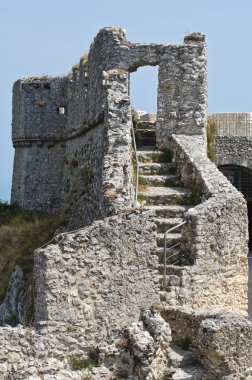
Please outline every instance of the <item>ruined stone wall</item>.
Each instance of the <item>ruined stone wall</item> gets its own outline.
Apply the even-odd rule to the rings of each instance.
[[[157,139],[160,147],[165,140],[165,135],[182,132],[204,134],[206,102],[206,64],[204,36],[198,34],[188,37],[183,45],[134,44],[126,40],[125,33],[121,28],[104,28],[99,32],[91,46],[88,57],[83,58],[71,74],[63,78],[35,78],[19,81],[14,85],[13,110],[13,140],[16,151],[13,178],[12,200],[25,208],[53,212],[61,208],[70,210],[73,216],[72,227],[83,225],[132,205],[132,191],[131,178],[132,174],[131,149],[131,111],[129,95],[129,73],[144,65],[159,65],[158,106],[158,116]],[[64,107],[65,111],[64,115],[57,113],[60,106]],[[88,195],[85,188],[88,182],[90,191]],[[50,183],[46,189],[44,183]],[[41,147],[36,150],[30,147]]]
[[[94,222],[90,227],[62,237],[59,235],[55,243],[36,251],[34,272],[36,285],[35,314],[36,321],[47,320],[70,323],[77,325],[81,324],[85,330],[85,341],[90,345],[108,341],[120,335],[120,331],[130,323],[138,320],[141,307],[147,308],[158,301],[159,281],[159,274],[157,268],[157,258],[150,254],[155,245],[154,230],[155,226],[150,213],[137,211],[119,215],[100,221]]]
[[[206,123],[207,91],[207,82],[206,51],[204,42],[204,38],[201,34],[191,40],[185,39],[186,45],[170,47],[166,47],[165,52],[167,59],[162,61],[160,65],[159,72],[158,106],[157,115],[157,142],[159,147],[164,148],[167,144],[169,136],[173,134],[204,135],[204,130]]]
[[[130,211],[94,223],[90,226],[75,232],[58,235],[54,242],[36,251],[34,272],[35,288],[35,320],[32,325],[12,328],[8,326],[0,328],[0,378],[11,380],[36,379],[40,377],[50,380],[66,380],[70,378],[80,380],[87,376],[97,380],[105,379],[109,380],[117,367],[127,368],[134,367],[129,352],[121,355],[130,362],[120,361],[121,352],[125,350],[125,329],[132,323],[138,323],[142,311],[159,302],[159,276],[157,257],[151,253],[155,247],[155,229],[154,218],[151,212],[143,211]],[[94,350],[99,348],[99,369],[94,365],[80,371],[71,369],[71,358],[88,359],[90,350]]]
[[[187,255],[189,265],[181,268],[172,273],[169,280],[170,288],[170,299],[175,299],[177,304],[203,308],[218,308],[233,311],[247,315],[247,279],[248,275],[247,260],[248,226],[246,202],[244,198],[218,170],[214,164],[207,158],[203,138],[199,136],[172,135],[171,146],[175,155],[175,162],[178,166],[178,171],[184,183],[194,190],[192,200],[198,203],[202,202],[187,212],[185,217],[188,222],[183,228],[182,232],[184,249]]]
[[[247,168],[252,169],[252,136],[226,136],[216,135],[215,141],[216,161],[216,166],[225,165],[235,165],[242,166]]]
[[[88,89],[88,57],[87,55],[83,58],[81,58],[79,64],[73,66],[72,71],[68,75],[67,101],[66,106],[67,121],[66,126],[66,135],[75,131],[78,131],[82,126],[87,124],[88,101],[87,97]]]
[[[162,312],[163,318],[169,323],[172,333],[172,343],[182,346],[186,344],[201,356],[205,371],[202,379],[206,380],[227,379],[249,379],[252,374],[252,370],[251,348],[250,341],[252,337],[252,323],[245,318],[232,314],[226,314],[210,311],[197,311],[187,308],[168,308]]]
[[[66,115],[59,114],[58,108],[66,103],[67,82],[66,78],[53,78],[44,77],[17,81],[14,85],[13,92],[13,144],[15,148],[15,153],[12,188],[12,203],[16,203],[27,209],[34,209],[42,211],[51,212],[57,211],[61,207],[62,201],[60,189],[64,162],[63,158],[64,152],[64,146],[61,141],[66,123]]]

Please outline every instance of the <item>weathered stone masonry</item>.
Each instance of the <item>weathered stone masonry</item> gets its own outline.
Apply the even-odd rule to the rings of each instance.
[[[227,311],[246,315],[247,301],[247,226],[246,205],[243,198],[207,158],[205,134],[207,95],[206,50],[203,35],[193,34],[185,38],[185,43],[180,45],[133,44],[126,40],[124,30],[106,27],[99,32],[91,47],[88,60],[84,56],[71,75],[61,78],[32,78],[16,82],[13,91],[13,142],[16,150],[13,177],[12,200],[27,209],[42,210],[52,213],[62,209],[68,211],[71,216],[70,227],[81,228],[76,231],[58,235],[53,242],[35,252],[34,276],[35,288],[35,318],[33,326],[4,327],[0,329],[0,377],[4,379],[57,380],[109,379],[124,378],[132,380],[177,379],[200,379],[205,380],[249,378],[252,373],[250,337],[252,333],[251,323],[245,317],[225,315]],[[192,189],[200,203],[185,214],[186,223],[182,231],[182,247],[188,265],[168,265],[167,286],[160,289],[162,284],[157,256],[152,253],[156,246],[156,226],[153,211],[143,207],[133,211],[132,117],[129,93],[131,72],[144,65],[159,65],[159,74],[156,137],[159,150],[171,150],[174,164],[184,184]],[[99,347],[100,367],[73,371],[70,365],[71,358],[87,358],[91,349]],[[181,350],[182,340],[189,342],[190,350]]]
[[[204,39],[196,36],[183,45],[132,44],[126,40],[124,32],[119,29],[105,28],[96,37],[90,51],[88,61],[88,72],[86,62],[80,61],[79,69],[72,77],[31,79],[19,81],[15,84],[13,92],[13,142],[16,149],[12,194],[12,202],[16,202],[26,209],[42,209],[51,213],[62,208],[70,208],[74,216],[73,225],[82,226],[112,213],[116,209],[132,206],[131,171],[131,140],[130,131],[132,119],[129,95],[129,73],[144,65],[159,65],[158,108],[158,122],[157,135],[158,145],[162,146],[169,134],[183,132],[200,134],[204,133],[206,101],[206,61]],[[65,115],[58,114],[59,107],[65,107]]]

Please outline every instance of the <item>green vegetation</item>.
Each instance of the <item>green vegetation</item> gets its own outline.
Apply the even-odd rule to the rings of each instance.
[[[200,192],[199,192],[196,190],[194,190],[191,195],[191,201],[192,205],[197,205],[201,203],[201,196]]]
[[[215,163],[216,162],[215,145],[216,128],[216,124],[213,122],[208,122],[207,125],[207,153],[210,160]]]
[[[163,154],[160,158],[160,162],[164,162],[168,163],[172,162],[173,154],[173,153],[170,149],[166,148],[165,150],[164,148]]]
[[[86,52],[81,58],[83,66],[84,71],[88,71],[88,64],[89,56]]]
[[[21,208],[15,205],[10,205],[5,202],[0,201],[0,301],[2,301],[5,295],[7,289],[10,276],[16,265],[19,265],[28,275],[32,273],[33,267],[33,253],[35,249],[41,246],[51,239],[56,228],[61,225],[66,223],[66,218],[64,215],[50,216],[40,213],[36,213],[22,210]]]
[[[70,365],[72,370],[80,370],[87,369],[91,370],[94,367],[98,367],[99,365],[99,352],[98,348],[93,348],[95,349],[91,349],[88,354],[88,358],[72,357],[70,360]]]

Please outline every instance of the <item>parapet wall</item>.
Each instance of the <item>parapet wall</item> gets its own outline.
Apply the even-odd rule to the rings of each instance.
[[[203,138],[199,136],[173,135],[170,143],[175,155],[174,161],[177,165],[179,173],[183,182],[194,190],[193,197],[196,202],[202,202],[187,212],[185,216],[188,223],[184,226],[182,231],[184,250],[188,255],[188,262],[194,265],[181,268],[180,273],[183,283],[187,285],[179,293],[174,291],[177,296],[177,304],[184,305],[195,308],[209,308],[233,311],[239,314],[247,315],[247,287],[248,269],[247,265],[248,241],[248,226],[246,202],[241,193],[237,191],[216,167],[207,157]]]
[[[145,309],[158,302],[159,298],[159,277],[157,257],[151,254],[155,244],[153,217],[150,212],[133,211],[94,222],[91,226],[74,233],[63,236],[58,236],[55,243],[36,251],[34,272],[36,288],[35,309],[35,321],[46,320],[55,321],[62,323],[70,323],[77,327],[80,323],[85,330],[84,338],[87,346],[91,347],[120,337],[125,327],[139,319],[141,308]]]

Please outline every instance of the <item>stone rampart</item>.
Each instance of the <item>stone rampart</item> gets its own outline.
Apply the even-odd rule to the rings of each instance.
[[[199,34],[190,35],[182,45],[134,44],[126,40],[125,33],[121,28],[104,28],[99,32],[90,48],[89,55],[82,58],[78,66],[74,67],[71,74],[62,78],[32,78],[15,82],[13,97],[13,142],[16,152],[13,175],[12,202],[17,203],[24,208],[52,212],[67,208],[72,216],[72,226],[83,226],[132,205],[131,175],[132,171],[130,130],[132,121],[129,93],[129,75],[139,67],[146,65],[159,65],[157,136],[158,146],[164,144],[168,135],[172,133],[204,134],[207,98],[206,85],[206,60],[204,36]]]
[[[175,298],[177,303],[181,305],[187,305],[194,308],[218,308],[233,311],[247,315],[247,282],[248,270],[247,266],[248,240],[248,226],[246,202],[241,193],[237,191],[225,177],[220,173],[216,167],[207,157],[203,138],[199,136],[173,135],[171,141],[171,145],[175,155],[174,159],[178,167],[178,171],[184,183],[194,191],[192,199],[196,202],[202,202],[186,213],[187,223],[182,230],[184,251],[187,252],[189,265],[177,271],[183,288],[178,292],[179,287],[172,284],[171,298]]]
[[[155,247],[154,231],[155,227],[150,213],[136,211],[108,218],[103,221],[94,222],[91,226],[77,232],[57,237],[56,243],[36,251],[34,272],[36,285],[35,314],[36,320],[48,320],[84,325],[86,342],[100,343],[116,337],[125,326],[134,321],[138,320],[141,308],[147,308],[158,301],[159,278],[157,258],[150,253]]]

